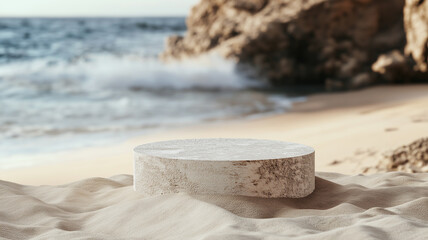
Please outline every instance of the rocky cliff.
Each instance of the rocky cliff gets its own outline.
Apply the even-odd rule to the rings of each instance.
[[[380,54],[396,49],[402,51],[405,44],[405,36],[403,24],[403,14],[404,0],[213,0],[202,0],[192,9],[187,21],[188,31],[185,36],[173,36],[168,39],[167,46],[161,58],[168,59],[173,58],[178,59],[208,52],[215,52],[225,57],[235,59],[241,72],[247,75],[268,80],[275,85],[296,84],[324,84],[329,88],[338,89],[359,87],[370,83],[375,80],[371,67]]]
[[[406,5],[404,11],[404,18],[407,41],[407,44],[405,50],[406,54],[411,55],[416,63],[416,70],[423,72],[428,72],[428,0],[406,0]]]

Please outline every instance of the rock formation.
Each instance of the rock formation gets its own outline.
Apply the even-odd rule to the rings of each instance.
[[[411,143],[411,144],[400,147],[393,151],[391,154],[387,155],[386,161],[382,161],[377,168],[380,169],[384,169],[388,171],[402,171],[411,173],[422,172],[428,172],[428,138],[421,138]]]
[[[258,0],[202,0],[192,10],[187,20],[188,31],[185,36],[173,36],[168,39],[166,49],[162,56],[163,59],[179,59],[208,52],[213,52],[237,61],[239,70],[249,76],[266,79],[275,85],[298,84],[325,84],[327,88],[335,89],[354,88],[369,84],[375,79],[371,67],[380,54],[396,49],[403,50],[405,43],[405,36],[403,24],[403,16],[404,0]]]
[[[397,50],[393,50],[393,51],[380,55],[376,61],[372,66],[373,72],[377,73],[379,78],[386,81],[391,82],[411,82],[415,76],[415,72],[412,68],[413,63],[410,58],[405,56],[401,51]]]
[[[404,21],[406,37],[407,42],[405,47],[405,51],[394,50],[385,54],[381,54],[377,60],[372,66],[372,70],[376,73],[376,77],[389,82],[428,82],[428,3],[424,0],[406,0],[404,11]]]
[[[411,55],[416,63],[416,70],[423,72],[428,72],[428,0],[406,0],[406,3],[404,11],[404,21],[406,33],[407,43],[405,50],[406,54]]]

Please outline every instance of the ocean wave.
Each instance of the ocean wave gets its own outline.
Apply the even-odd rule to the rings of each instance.
[[[138,28],[143,30],[156,31],[185,31],[187,28],[185,24],[180,22],[172,24],[156,23],[138,22],[134,25]]]
[[[264,114],[286,111],[294,100],[268,91],[257,91],[253,89],[266,87],[262,80],[251,80],[237,73],[235,63],[215,55],[208,55],[186,60],[166,63],[158,60],[157,56],[163,49],[165,37],[175,34],[184,34],[185,26],[185,18],[122,18],[91,19],[77,18],[75,19],[0,19],[0,143],[0,167],[25,163],[21,161],[14,161],[13,156],[25,153],[33,154],[44,150],[48,152],[99,144],[105,141],[117,141],[119,136],[125,136],[167,127],[173,127],[202,122],[226,119],[255,117]]]
[[[153,58],[143,58],[136,56],[118,56],[102,54],[82,58],[72,63],[67,62],[53,63],[51,61],[38,59],[33,61],[19,62],[0,66],[0,80],[9,82],[6,87],[17,86],[21,88],[26,86],[34,89],[57,91],[61,92],[66,91],[80,92],[106,90],[169,90],[187,90],[191,89],[206,90],[231,90],[262,87],[262,82],[247,79],[236,72],[234,62],[222,58],[214,55],[207,55],[192,59],[177,62],[165,63]]]
[[[82,18],[54,19],[32,18],[14,19],[0,18],[0,64],[7,63],[45,58],[54,58],[62,60],[72,60],[86,54],[102,53],[121,54],[137,53],[143,55],[155,57],[163,47],[163,39],[172,34],[182,34],[186,31],[185,18]]]

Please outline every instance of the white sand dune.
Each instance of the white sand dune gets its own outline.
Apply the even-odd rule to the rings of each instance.
[[[58,186],[26,186],[0,180],[0,236],[7,239],[119,239],[290,239],[426,239],[428,235],[428,174],[385,173],[366,176],[350,176],[328,173],[318,173],[315,192],[304,199],[268,199],[232,196],[193,196],[186,194],[180,194],[151,197],[134,192],[132,186],[132,175],[119,175],[109,178],[92,178]]]

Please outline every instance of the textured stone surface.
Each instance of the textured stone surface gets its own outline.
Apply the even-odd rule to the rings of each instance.
[[[406,31],[407,43],[405,50],[406,54],[411,55],[416,63],[417,70],[424,72],[428,71],[428,0],[406,0],[406,4],[404,10],[404,19],[405,27]]]
[[[324,84],[331,89],[355,88],[372,83],[374,79],[370,68],[380,54],[396,49],[403,49],[405,42],[405,35],[403,25],[403,14],[404,0],[266,0],[201,0],[192,10],[187,20],[188,31],[185,36],[173,36],[167,42],[167,46],[163,55],[164,59],[178,59],[209,52],[214,52],[237,61],[241,72],[251,77],[266,79],[275,85],[296,84]]]
[[[384,161],[381,161],[376,168],[381,171],[385,170],[388,171],[399,171],[413,173],[428,172],[428,138],[421,138],[407,145],[402,146],[396,149],[390,153],[385,154],[386,159],[385,157]]]
[[[182,192],[198,194],[225,194],[264,197],[268,198],[285,197],[297,198],[307,196],[315,189],[314,162],[314,150],[310,147],[298,144],[277,141],[248,139],[190,139],[188,140],[178,140],[159,142],[141,145],[134,149],[135,156],[134,163],[134,189],[148,195],[155,195]]]
[[[395,50],[385,54],[381,54],[378,58],[376,62],[372,65],[372,69],[375,73],[379,74],[382,78],[389,82],[411,82],[415,74],[412,69],[412,65],[409,59],[403,55],[399,50]]]

